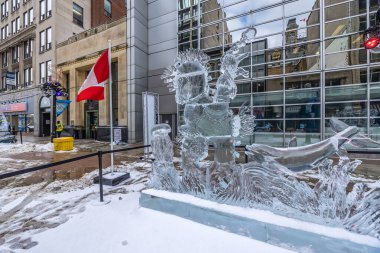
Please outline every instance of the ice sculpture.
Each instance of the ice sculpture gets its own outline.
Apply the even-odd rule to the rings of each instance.
[[[344,143],[357,140],[364,145],[358,127],[350,127],[332,118],[331,124],[337,132],[334,136],[321,142],[302,147],[295,147],[296,140],[291,141],[288,148],[276,148],[259,144],[248,145],[246,153],[250,162],[243,164],[236,163],[235,159],[238,155],[235,149],[239,137],[252,134],[254,127],[254,118],[249,107],[243,105],[236,116],[229,108],[229,104],[236,94],[236,86],[234,79],[248,74],[238,63],[250,54],[242,52],[246,44],[253,41],[256,33],[255,28],[249,28],[221,59],[221,74],[217,81],[214,96],[210,90],[207,64],[209,57],[201,51],[193,49],[179,53],[174,65],[167,68],[162,77],[171,91],[175,91],[176,102],[184,107],[184,124],[179,128],[181,155],[181,170],[176,170],[172,161],[172,144],[169,137],[170,127],[165,124],[156,125],[152,130],[153,139],[152,144],[154,158],[151,186],[155,188],[194,195],[221,203],[267,209],[280,214],[310,221],[344,227],[350,230],[380,238],[380,182],[372,184],[355,184],[352,191],[347,194],[347,186],[350,181],[350,175],[360,164],[359,160],[350,161],[345,152]],[[301,178],[298,172],[313,168],[318,170],[318,182],[310,186],[307,181]],[[340,161],[336,165],[329,158],[336,153]],[[211,151],[208,146],[214,146]]]
[[[373,140],[367,137],[362,134],[358,134],[349,140],[349,144],[350,144],[355,147],[360,148],[380,148],[380,143]],[[332,118],[330,121],[330,125],[335,132],[339,132],[349,127],[347,124],[340,120],[336,118]]]
[[[13,134],[12,136],[9,130],[10,130],[10,126],[4,114],[2,113],[0,113],[0,143],[13,143],[17,142],[17,140]]]

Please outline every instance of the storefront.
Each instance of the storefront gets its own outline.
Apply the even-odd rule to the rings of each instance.
[[[4,114],[9,125],[12,130],[20,131],[25,132],[33,132],[34,126],[33,99],[26,99],[23,101],[17,101],[5,103],[0,105],[0,113],[4,113]]]

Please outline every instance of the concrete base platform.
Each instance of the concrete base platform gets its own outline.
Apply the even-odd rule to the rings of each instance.
[[[302,221],[281,216],[268,211],[221,204],[205,200],[188,195],[157,190],[150,189],[142,192],[140,199],[140,206],[185,218],[199,223],[218,228],[254,239],[285,248],[301,252],[328,253],[352,253],[356,252],[365,253],[380,253],[380,241],[376,238],[357,234],[348,231],[342,228],[335,228]]]
[[[129,178],[130,178],[130,173],[115,172],[113,173],[109,172],[104,174],[102,180],[104,185],[114,186]],[[94,183],[97,184],[99,183],[99,178],[97,175],[93,180]]]

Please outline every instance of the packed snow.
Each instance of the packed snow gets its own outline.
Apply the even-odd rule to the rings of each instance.
[[[92,253],[101,252],[150,252],[253,252],[291,252],[291,251],[203,225],[174,216],[139,207],[138,200],[140,195],[139,191],[145,188],[148,180],[148,175],[151,170],[150,164],[143,162],[136,162],[114,167],[116,172],[131,172],[131,178],[116,187],[105,187],[105,200],[110,204],[100,204],[98,185],[93,185],[92,180],[97,175],[96,171],[87,174],[78,180],[46,182],[30,185],[18,186],[11,183],[0,190],[0,237],[0,253],[19,252],[53,252],[57,253],[70,252]]]

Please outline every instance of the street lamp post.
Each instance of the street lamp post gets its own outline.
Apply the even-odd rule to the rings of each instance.
[[[59,96],[67,97],[69,95],[68,94],[66,90],[58,81],[53,81],[55,82],[50,82],[44,83],[41,87],[41,91],[43,92],[44,96],[50,98],[48,97],[52,96],[51,111],[51,142],[53,142],[53,139],[56,138],[56,117],[57,119],[56,110],[56,104],[57,100],[56,97]]]

